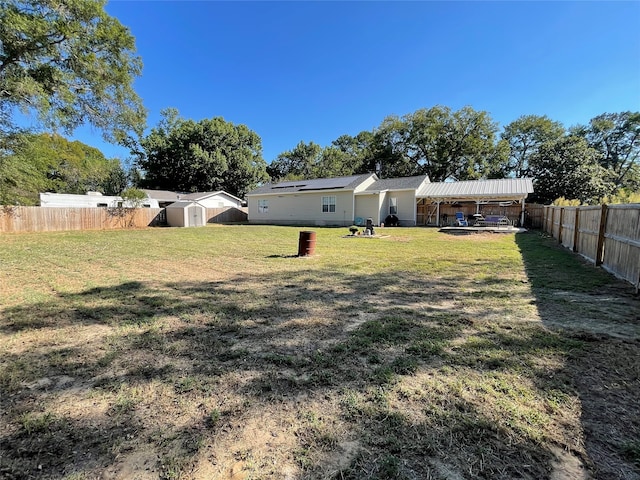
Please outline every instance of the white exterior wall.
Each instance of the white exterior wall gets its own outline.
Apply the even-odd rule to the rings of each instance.
[[[222,194],[218,194],[197,201],[198,203],[206,208],[221,208],[230,207],[241,208],[242,202],[234,199]]]
[[[187,216],[186,209],[180,208],[166,208],[165,210],[166,212],[167,224],[172,227],[185,227],[187,224]]]
[[[123,199],[119,196],[89,195],[48,193],[39,193],[40,201],[40,206],[45,207],[72,208],[97,208],[99,204],[105,208],[115,208],[119,206],[119,202],[123,202]],[[140,207],[147,208],[160,208],[156,199],[145,198],[141,203]],[[122,206],[129,208],[135,206],[125,201]]]
[[[398,218],[400,226],[416,226],[416,204],[415,191],[411,190],[409,191],[389,191],[381,193],[380,216],[380,221],[384,222],[385,218],[389,215],[390,198],[395,197],[397,200],[398,213],[396,215]]]
[[[355,210],[355,217],[361,217],[366,225],[366,218],[372,218],[375,225],[379,225],[385,219],[380,217],[381,210],[380,203],[380,195],[377,193],[373,193],[369,194],[361,194],[355,196],[356,207]]]
[[[250,223],[267,224],[292,225],[345,226],[353,224],[354,216],[354,197],[352,191],[323,191],[321,192],[299,192],[294,194],[272,195],[253,195],[248,197],[248,219]],[[336,211],[332,213],[322,213],[322,196],[336,196]],[[258,213],[258,200],[268,199],[268,213]]]

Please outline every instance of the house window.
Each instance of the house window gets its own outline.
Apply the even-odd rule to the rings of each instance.
[[[397,215],[398,210],[397,207],[397,198],[395,197],[390,197],[389,202],[389,214],[392,215]]]
[[[262,200],[258,200],[258,213],[268,213],[268,209],[269,207],[268,203],[268,199],[260,199]]]
[[[325,213],[334,213],[336,210],[336,196],[323,196],[322,199],[322,212]]]
[[[97,207],[101,207],[106,208],[108,207],[108,204],[106,203],[99,203],[98,202]]]

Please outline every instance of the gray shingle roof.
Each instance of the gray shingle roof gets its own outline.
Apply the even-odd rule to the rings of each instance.
[[[425,180],[428,182],[428,175],[420,175],[422,176],[405,177],[393,178],[377,180],[376,182],[366,188],[365,191],[370,192],[374,191],[375,192],[389,190],[414,190],[419,188]]]
[[[149,198],[155,199],[159,201],[164,202],[176,201],[180,198],[184,197],[185,193],[169,191],[161,190],[145,189],[141,189],[147,196]]]
[[[512,179],[478,180],[468,181],[429,183],[425,185],[417,192],[416,196],[423,198],[444,198],[463,199],[486,198],[522,198],[533,192],[532,178],[514,178]]]
[[[306,180],[286,181],[274,184],[266,184],[248,193],[246,196],[262,194],[278,194],[310,191],[325,190],[353,190],[359,185],[374,174],[364,174],[351,176],[328,178]]]

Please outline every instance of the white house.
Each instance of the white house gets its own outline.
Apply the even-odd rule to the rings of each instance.
[[[194,201],[206,208],[218,208],[233,207],[238,208],[242,207],[243,201],[239,198],[224,191],[216,191],[214,192],[202,192],[186,194],[181,196],[181,200],[189,200]]]
[[[220,208],[233,207],[238,208],[242,207],[243,201],[239,198],[224,191],[204,192],[200,192],[192,193],[161,190],[143,189],[147,196],[158,201],[161,207],[165,207],[175,202],[183,200],[193,201],[207,208]]]
[[[364,224],[369,217],[377,225],[384,222],[389,215],[394,215],[403,226],[416,225],[416,192],[421,186],[429,181],[427,176],[409,177],[381,180],[373,173],[345,177],[281,182],[276,184],[267,184],[247,194],[248,208],[248,219],[250,223],[334,225]]]
[[[105,208],[128,207],[159,208],[158,202],[154,199],[146,198],[138,205],[125,201],[119,196],[106,196],[99,192],[89,192],[85,195],[77,194],[63,194],[46,192],[39,194],[40,206],[44,207],[77,208],[96,208],[101,207]]]
[[[440,205],[458,208],[465,204],[464,210],[479,212],[482,206],[521,203],[521,209],[519,217],[524,218],[524,201],[533,190],[531,179],[476,180],[472,181],[431,183],[426,175],[385,179],[379,179],[374,173],[344,177],[280,182],[275,184],[267,184],[247,194],[248,210],[248,222],[253,223],[289,225],[333,225],[342,226],[354,224],[363,225],[369,217],[376,226],[396,219],[401,226],[429,225],[441,225]]]

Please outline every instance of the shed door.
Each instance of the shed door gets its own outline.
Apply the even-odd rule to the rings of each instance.
[[[194,227],[199,226],[203,226],[204,222],[202,209],[195,205],[188,207],[188,214],[189,222],[188,226],[192,226]]]

